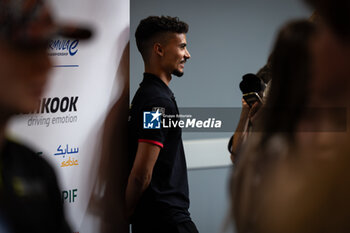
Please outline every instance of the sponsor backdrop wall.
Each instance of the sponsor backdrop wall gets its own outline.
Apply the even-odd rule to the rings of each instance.
[[[96,221],[86,221],[86,212],[96,174],[95,173],[100,157],[99,153],[101,133],[105,117],[111,106],[118,98],[121,92],[118,88],[121,84],[121,80],[117,73],[122,54],[129,40],[129,0],[77,0],[73,1],[65,0],[50,0],[54,15],[59,19],[65,21],[74,20],[92,28],[94,32],[93,38],[85,42],[72,39],[56,38],[50,42],[48,51],[54,63],[51,76],[51,80],[36,112],[32,114],[22,114],[12,121],[8,131],[13,138],[24,142],[52,164],[57,174],[61,187],[62,200],[65,206],[67,214],[67,219],[70,223],[74,232],[97,232]]]

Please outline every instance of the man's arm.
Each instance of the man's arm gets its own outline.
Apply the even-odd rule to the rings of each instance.
[[[150,183],[152,177],[153,169],[158,157],[161,148],[156,145],[144,142],[139,142],[135,160],[129,177],[127,186],[126,191],[126,210],[127,218],[131,216],[143,192],[146,190]]]

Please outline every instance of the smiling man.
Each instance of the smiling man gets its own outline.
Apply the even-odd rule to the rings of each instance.
[[[186,47],[186,34],[188,30],[188,25],[177,18],[150,16],[140,22],[135,34],[137,46],[143,58],[145,71],[143,80],[132,102],[129,115],[129,145],[130,173],[126,193],[126,201],[127,213],[131,221],[133,233],[146,233],[198,232],[195,225],[191,220],[189,212],[189,198],[187,170],[180,127],[166,128],[161,126],[161,114],[175,116],[179,114],[174,95],[168,86],[174,74],[179,77],[183,76],[185,63],[191,57]]]

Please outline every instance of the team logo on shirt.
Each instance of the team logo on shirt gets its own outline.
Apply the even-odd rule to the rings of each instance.
[[[160,117],[162,114],[162,112],[161,114],[157,108],[157,111],[147,111],[143,112],[143,128],[146,129],[160,129],[161,127],[161,121]]]

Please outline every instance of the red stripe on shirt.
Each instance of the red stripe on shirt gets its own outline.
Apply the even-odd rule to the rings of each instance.
[[[143,139],[139,139],[138,142],[144,142],[153,144],[161,147],[162,148],[163,148],[163,144],[159,142],[153,140]]]

